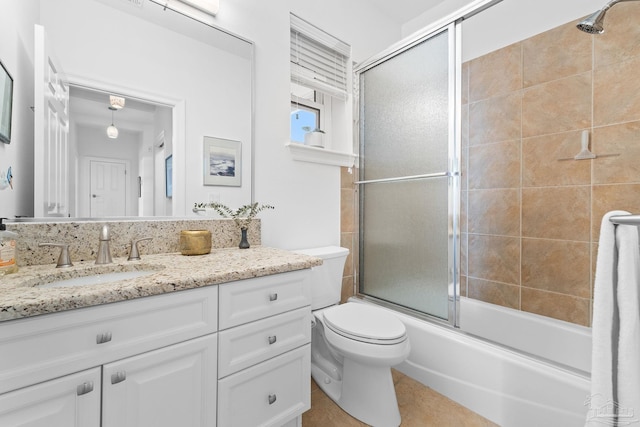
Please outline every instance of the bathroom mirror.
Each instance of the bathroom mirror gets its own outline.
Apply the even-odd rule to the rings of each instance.
[[[240,37],[149,0],[39,0],[39,23],[44,29],[45,45],[66,75],[69,95],[67,148],[69,159],[62,177],[54,181],[46,163],[52,154],[50,130],[40,130],[36,120],[34,191],[35,217],[182,216],[190,214],[193,203],[217,199],[234,206],[250,203],[252,195],[252,163],[253,43]],[[204,135],[241,141],[243,156],[242,184],[241,188],[205,187],[202,182],[201,157]],[[100,196],[89,181],[107,177],[95,173],[120,162],[127,171],[122,192],[126,193],[122,210],[107,213],[104,206],[111,206],[110,198],[95,205]],[[124,98],[124,109],[109,110],[109,94]],[[118,138],[108,138],[106,130],[111,124],[118,128]],[[61,210],[57,208],[49,195],[60,194]],[[171,177],[167,176],[166,160],[170,155],[172,160]],[[171,183],[172,197],[167,197],[166,184]],[[36,86],[36,116],[38,112],[38,91]],[[48,147],[37,145],[47,140]],[[43,100],[41,111],[48,108]],[[38,139],[38,132],[46,137]]]

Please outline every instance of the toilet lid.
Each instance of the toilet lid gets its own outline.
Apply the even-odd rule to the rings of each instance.
[[[335,332],[346,337],[360,341],[381,344],[394,344],[406,340],[406,330],[404,324],[395,316],[381,308],[359,303],[345,303],[325,310],[323,313],[324,320],[326,325]]]

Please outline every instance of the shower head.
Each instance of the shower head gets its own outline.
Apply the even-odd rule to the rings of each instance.
[[[636,0],[610,0],[603,8],[597,11],[583,20],[577,24],[577,28],[580,30],[590,34],[600,34],[604,32],[603,22],[606,13],[611,7],[620,2],[629,1],[638,1]]]

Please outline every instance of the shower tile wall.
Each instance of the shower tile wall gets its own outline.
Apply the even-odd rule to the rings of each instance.
[[[640,3],[631,2],[618,5],[607,13],[606,33],[596,37],[576,30],[574,21],[475,59],[463,64],[463,112],[461,293],[472,298],[584,325],[590,325],[592,290],[601,217],[609,210],[621,209],[640,214],[640,78],[637,71],[640,67]],[[597,154],[617,154],[592,160],[568,160],[580,151],[581,132],[586,129],[591,133],[591,150]]]
[[[354,183],[357,179],[357,168],[341,167],[341,246],[349,249],[350,253],[345,263],[343,275],[341,302],[344,302],[355,293],[355,274],[358,256],[357,252],[358,248],[357,203],[356,192]]]

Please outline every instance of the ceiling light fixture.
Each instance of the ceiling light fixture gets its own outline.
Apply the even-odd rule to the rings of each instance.
[[[116,139],[118,136],[119,132],[118,130],[113,123],[113,114],[116,109],[115,107],[109,106],[108,108],[111,110],[112,114],[112,118],[111,125],[106,128],[107,136],[112,139]]]
[[[117,96],[111,95],[109,97],[109,102],[111,107],[118,110],[124,108],[125,104],[125,98]]]

